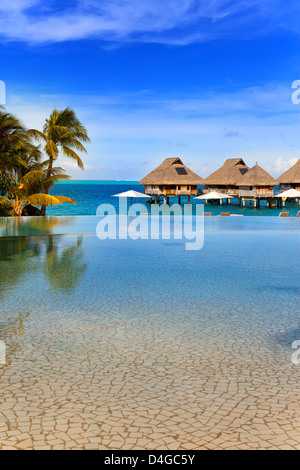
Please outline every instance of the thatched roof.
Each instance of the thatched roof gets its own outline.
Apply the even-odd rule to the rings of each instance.
[[[200,185],[204,184],[204,180],[199,176],[183,164],[180,158],[168,158],[163,161],[163,163],[140,181],[140,184],[147,185]]]
[[[277,179],[279,183],[284,184],[300,183],[300,159],[299,159],[296,164],[284,173]]]
[[[276,186],[278,183],[273,177],[264,170],[257,164],[252,168],[243,176],[237,181],[237,185],[240,186]]]
[[[216,171],[206,178],[204,184],[213,185],[236,185],[236,181],[247,172],[249,168],[241,158],[233,158],[227,160],[221,168]]]

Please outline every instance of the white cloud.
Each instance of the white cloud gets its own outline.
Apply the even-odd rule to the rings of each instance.
[[[278,174],[282,174],[283,173],[296,164],[298,160],[298,158],[293,158],[288,160],[284,160],[282,157],[278,157],[272,166],[273,167],[271,167],[274,172]]]
[[[68,170],[82,172],[82,171],[78,166],[76,162],[71,160],[61,160],[59,163],[64,169],[68,171]],[[92,171],[94,168],[92,166],[85,164],[84,166],[85,171]]]
[[[210,92],[205,96],[200,99],[196,98],[189,98],[177,100],[167,101],[166,104],[173,113],[183,113],[186,115],[194,116],[198,114],[216,115],[244,113],[252,113],[258,115],[276,114],[286,112],[296,111],[296,108],[291,101],[292,92],[290,83],[284,84],[274,83],[267,83],[265,86],[244,88],[229,92]]]
[[[0,0],[0,11],[4,13],[8,12],[16,14],[20,13],[30,8],[39,4],[39,0],[14,0],[10,2],[6,0]]]
[[[167,156],[179,155],[202,175],[208,174],[230,157],[244,157],[250,167],[258,161],[271,173],[280,174],[295,162],[299,154],[298,140],[300,120],[298,109],[290,102],[290,84],[271,84],[261,88],[252,88],[231,92],[202,95],[201,99],[188,97],[174,101],[149,93],[145,96],[139,92],[130,94],[105,96],[47,95],[27,95],[22,91],[8,96],[7,110],[21,117],[26,126],[41,129],[45,119],[50,113],[55,103],[59,110],[69,105],[75,109],[80,119],[88,129],[92,143],[87,145],[88,155],[81,156],[87,164],[85,172],[79,171],[72,160],[63,157],[61,165],[75,178],[110,179],[120,178],[125,179],[137,179],[157,165]],[[247,140],[240,138],[225,138],[224,129],[247,137]]]
[[[270,31],[286,28],[299,34],[299,24],[297,20],[300,12],[300,4],[291,0],[230,0],[129,0],[76,0],[72,4],[52,2],[45,3],[41,0],[14,0],[10,3],[5,0],[0,0],[0,35],[7,40],[15,40],[38,44],[96,37],[107,42],[151,42],[177,45],[208,41],[226,37],[242,39],[266,34]]]

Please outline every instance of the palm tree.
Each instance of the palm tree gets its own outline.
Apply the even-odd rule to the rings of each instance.
[[[87,153],[87,151],[83,144],[90,141],[86,128],[81,123],[72,109],[68,107],[67,109],[61,110],[54,109],[49,117],[46,121],[42,132],[38,130],[30,130],[28,134],[36,139],[45,143],[44,150],[48,157],[48,164],[46,172],[47,179],[51,177],[54,164],[58,157],[60,152],[64,156],[75,160],[80,169],[84,169],[84,165],[77,151]],[[50,184],[44,187],[44,191],[45,195],[48,195],[52,185]],[[46,206],[44,203],[41,210],[42,215],[46,215]]]
[[[74,244],[70,246],[62,248],[60,241],[56,236],[49,235],[47,239],[48,244],[45,256],[45,262],[44,267],[47,278],[53,290],[57,292],[62,291],[60,292],[70,293],[74,290],[87,268],[87,264],[82,259],[84,254],[82,249],[83,237],[78,236]]]
[[[33,170],[18,178],[12,172],[10,175],[10,188],[7,197],[0,196],[0,204],[4,204],[12,209],[14,216],[20,217],[25,207],[31,204],[34,206],[55,206],[66,202],[76,204],[76,201],[66,197],[49,195],[44,193],[35,193],[35,189],[39,188],[42,190],[52,185],[57,181],[63,179],[67,179],[68,175],[56,174],[58,175],[53,174],[47,178],[44,171],[38,170]]]
[[[27,136],[25,127],[23,125],[15,116],[9,113],[5,112],[4,108],[0,108],[4,110],[0,112],[0,154],[1,160],[5,157],[7,152],[11,155],[12,151],[24,144]]]
[[[29,151],[29,143],[27,133],[25,128],[19,120],[12,114],[0,111],[0,179],[1,183],[0,192],[4,195],[9,185],[9,178],[8,173],[16,166],[20,165],[19,158],[20,152],[25,152]]]
[[[2,229],[0,240],[0,268],[2,272],[5,272],[5,276],[0,276],[0,302],[8,290],[14,288],[22,282],[23,279],[31,273],[45,274],[50,286],[53,291],[69,293],[74,289],[85,272],[87,268],[87,264],[84,260],[83,240],[82,236],[75,237],[74,241],[66,246],[62,242],[62,236],[53,235],[53,231],[61,222],[59,217],[50,217],[45,218],[36,217],[27,219],[15,218],[0,219],[0,229]],[[20,236],[30,232],[41,236],[35,237]],[[1,317],[0,320],[0,340],[2,339],[1,334]],[[71,220],[65,221],[63,223],[71,223]]]

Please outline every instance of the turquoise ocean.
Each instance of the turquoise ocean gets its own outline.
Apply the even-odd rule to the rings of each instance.
[[[114,198],[113,195],[133,189],[139,192],[143,192],[143,186],[136,181],[70,181],[55,185],[52,189],[52,194],[70,197],[78,202],[76,205],[66,204],[48,209],[47,215],[64,216],[74,216],[95,215],[99,205],[108,203],[113,204],[118,212],[118,206],[119,202],[118,198]],[[246,216],[278,216],[281,210],[267,208],[264,204],[258,209],[248,206],[244,208],[238,206],[238,200],[232,200],[230,205],[215,205],[215,214],[217,215],[223,212],[229,212],[233,214],[242,214]],[[208,203],[204,211],[211,212],[213,207]],[[170,204],[177,203],[177,198],[170,198]],[[149,212],[150,206],[147,202],[138,199],[137,202],[147,204]],[[296,215],[299,207],[295,204],[293,214]],[[192,204],[201,204],[202,202],[192,200]],[[182,198],[182,204],[187,203],[187,198]],[[286,210],[291,210],[288,204]]]

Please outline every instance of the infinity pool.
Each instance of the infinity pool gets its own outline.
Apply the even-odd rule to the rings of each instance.
[[[39,449],[250,449],[300,449],[299,366],[295,362],[294,342],[300,339],[299,315],[300,311],[300,220],[272,218],[212,218],[205,222],[205,242],[202,251],[185,251],[183,240],[100,240],[95,236],[96,218],[64,218],[30,219],[17,225],[6,219],[0,220],[0,340],[6,345],[5,362],[0,367],[1,393],[0,404],[0,448]]]

